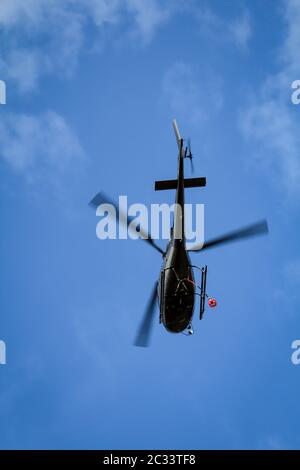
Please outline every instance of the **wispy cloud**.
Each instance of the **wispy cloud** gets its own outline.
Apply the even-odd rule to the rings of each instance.
[[[288,449],[288,448],[282,438],[276,435],[269,435],[271,436],[266,436],[260,439],[258,443],[257,450],[284,450]]]
[[[81,54],[93,44],[101,35],[103,31],[110,29],[110,39],[114,34],[118,38],[122,35],[130,41],[130,35],[139,40],[138,44],[144,44],[150,41],[160,25],[168,19],[176,2],[153,0],[26,0],[1,0],[0,15],[0,31],[2,38],[0,49],[0,61],[1,77],[7,81],[12,81],[20,93],[29,93],[38,89],[41,79],[50,74],[59,77],[71,76],[75,71]],[[74,132],[62,116],[54,112],[46,112],[38,115],[4,113],[0,123],[0,160],[8,165],[15,173],[22,174],[28,182],[51,181],[57,186],[60,177],[69,166],[83,159],[84,153]]]
[[[274,285],[273,294],[273,298],[281,313],[282,307],[284,305],[284,316],[280,315],[275,316],[277,321],[281,322],[290,319],[296,319],[298,316],[299,290],[300,282],[300,257],[291,259],[284,262],[277,276],[277,286]],[[272,312],[272,317],[274,320],[274,312]]]
[[[95,36],[105,28],[110,27],[117,34],[122,34],[128,37],[132,35],[139,38],[139,44],[149,42],[160,25],[168,19],[173,9],[173,2],[160,2],[155,0],[29,0],[25,2],[20,0],[2,0],[0,11],[0,29],[5,39],[5,50],[2,46],[0,57],[0,65],[7,78],[13,80],[18,86],[19,92],[32,92],[38,85],[40,77],[50,73],[59,76],[71,75],[75,69],[80,55],[84,49],[88,49],[88,25],[93,23]]]
[[[0,53],[0,67],[6,78],[14,81],[22,93],[32,92],[38,87],[40,78],[50,73],[59,77],[73,74],[81,54],[86,50],[101,50],[101,47],[93,48],[91,43],[104,42],[105,32],[109,31],[109,39],[123,40],[133,38],[132,44],[144,45],[150,42],[159,28],[175,14],[186,10],[194,17],[198,18],[201,29],[216,38],[228,40],[240,47],[246,48],[251,36],[251,23],[249,14],[245,12],[232,20],[226,22],[207,7],[200,8],[192,2],[183,2],[181,0],[28,0],[1,0],[0,17],[0,28],[5,46]]]
[[[284,188],[285,193],[292,194],[300,189],[300,161],[299,157],[300,139],[297,111],[291,102],[291,83],[300,75],[300,58],[299,54],[300,44],[300,0],[284,0],[286,28],[286,38],[278,53],[278,62],[280,67],[277,73],[271,76],[267,76],[260,89],[250,101],[247,108],[240,112],[240,120],[241,128],[248,141],[257,145],[253,150],[256,162],[276,181],[277,187]]]
[[[286,37],[283,47],[281,51],[280,58],[282,62],[284,67],[283,71],[290,72],[298,74],[300,71],[300,60],[299,56],[300,38],[300,30],[299,26],[300,22],[300,4],[299,0],[283,0],[286,11],[285,12],[285,17],[287,22],[287,26]]]
[[[50,65],[46,57],[37,49],[32,49],[32,50],[20,48],[11,50],[9,56],[4,60],[0,60],[1,72],[5,74],[6,80],[12,80],[17,86],[18,90],[22,93],[30,92],[38,86],[39,78],[46,73]]]
[[[252,36],[252,26],[249,12],[245,10],[239,15],[232,19],[226,20],[215,13],[213,9],[206,5],[201,7],[196,8],[195,13],[196,18],[198,19],[200,30],[209,35],[212,40],[216,41],[220,41],[233,44],[239,48],[246,49]]]
[[[136,26],[136,30],[139,36],[147,43],[153,36],[157,28],[167,20],[168,20],[172,12],[172,2],[165,2],[160,2],[156,0],[127,0],[128,10],[133,14]],[[164,3],[165,5],[163,8],[162,4]]]
[[[229,25],[228,29],[231,34],[233,39],[237,46],[243,49],[247,48],[252,36],[252,28],[250,16],[247,10],[242,15],[232,21]]]
[[[39,116],[35,116],[23,114],[9,114],[3,115],[0,124],[0,158],[12,169],[17,173],[24,175],[26,179],[30,183],[44,179],[56,181],[61,176],[73,165],[82,160],[84,153],[76,136],[63,117],[54,112],[47,112]]]
[[[289,261],[288,261],[284,267],[284,276],[290,285],[300,285],[300,260],[299,258],[295,258]]]
[[[163,94],[174,116],[190,123],[199,125],[204,123],[210,118],[221,108],[223,103],[222,82],[214,77],[202,71],[201,76],[191,65],[181,62],[176,62],[166,71],[162,81]]]

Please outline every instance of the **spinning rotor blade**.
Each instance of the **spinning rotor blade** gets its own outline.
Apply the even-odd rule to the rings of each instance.
[[[203,247],[199,248],[198,246],[192,247],[188,250],[193,252],[197,252],[220,245],[256,236],[262,235],[268,233],[268,225],[266,220],[264,220],[251,225],[235,231],[230,232],[221,236],[210,240],[204,243]]]
[[[191,148],[191,139],[189,139],[191,138],[187,139],[187,157],[190,161],[191,167],[191,173],[194,174],[194,169],[193,156]]]
[[[155,309],[155,305],[157,294],[157,281],[153,288],[144,316],[143,320],[139,328],[134,344],[136,346],[143,347],[147,347],[149,344],[150,336],[153,324]]]
[[[106,203],[111,205],[115,208],[116,214],[120,222],[125,224],[128,227],[130,223],[134,220],[134,217],[130,217],[123,213],[120,213],[117,204],[106,196],[104,193],[99,192],[90,202],[89,204],[92,208],[96,209],[100,204],[104,204]],[[164,254],[164,252],[154,241],[149,234],[140,227],[138,230],[141,235],[143,240],[145,241],[162,254]]]

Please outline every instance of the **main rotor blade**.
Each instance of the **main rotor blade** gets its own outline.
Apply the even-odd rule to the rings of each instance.
[[[261,235],[268,233],[268,225],[266,220],[263,220],[251,225],[228,233],[216,238],[210,240],[204,243],[203,247],[200,248],[199,245],[190,248],[189,251],[196,252],[202,251],[212,247],[232,242],[237,241],[248,238]]]
[[[155,311],[155,306],[157,294],[157,281],[154,286],[146,308],[143,320],[139,328],[134,344],[136,346],[143,347],[147,347],[149,344],[150,336],[153,324],[154,315]]]
[[[89,205],[95,209],[101,204],[105,204],[106,203],[111,205],[115,208],[116,214],[120,222],[125,224],[128,227],[130,223],[134,220],[134,217],[131,217],[119,211],[117,204],[109,198],[103,193],[100,192],[90,201]],[[164,252],[154,241],[151,237],[149,233],[144,230],[139,226],[139,232],[143,238],[140,238],[145,241],[162,254],[164,254]]]

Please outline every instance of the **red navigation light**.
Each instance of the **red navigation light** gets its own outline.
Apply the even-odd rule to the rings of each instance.
[[[212,298],[209,298],[208,301],[208,306],[211,308],[215,308],[217,306],[217,302],[216,299]]]

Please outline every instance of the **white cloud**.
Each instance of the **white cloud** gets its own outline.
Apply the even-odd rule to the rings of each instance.
[[[260,439],[257,448],[257,450],[286,450],[287,448],[282,438],[277,435],[269,435],[271,436],[266,436]]]
[[[118,34],[124,34],[129,38],[131,34],[140,39],[139,44],[150,40],[160,24],[167,20],[169,14],[176,2],[152,0],[25,0],[1,0],[0,11],[0,28],[3,38],[0,56],[0,67],[5,80],[12,80],[22,94],[36,90],[42,77],[48,74],[54,74],[58,76],[72,74],[76,67],[78,59],[88,41],[87,37],[90,32],[94,33],[105,27],[118,28]],[[24,176],[28,182],[50,181],[57,182],[64,171],[82,158],[84,153],[76,136],[63,117],[53,112],[47,112],[37,116],[22,114],[4,114],[0,122],[0,159],[16,172]],[[94,26],[87,33],[90,23]]]
[[[278,188],[284,189],[286,194],[291,194],[297,189],[299,189],[300,168],[299,151],[300,146],[299,127],[295,116],[283,98],[278,95],[264,99],[263,95],[259,100],[255,100],[241,115],[241,123],[242,129],[249,141],[255,144],[252,150],[254,162],[262,168],[274,182]]]
[[[31,91],[37,87],[40,76],[45,73],[48,68],[47,59],[37,50],[20,49],[13,49],[5,61],[0,59],[1,68],[7,79],[12,80],[16,83],[19,91],[25,93]]]
[[[3,115],[0,124],[0,158],[16,172],[26,176],[27,182],[33,182],[42,179],[55,179],[60,176],[73,165],[83,157],[83,151],[76,136],[66,122],[63,117],[56,113],[52,112],[47,112],[37,117],[24,114],[9,114]]]
[[[22,0],[1,0],[0,17],[0,24],[5,27],[10,28],[21,22],[28,24],[29,23],[33,25],[37,23],[40,19],[42,11],[46,2],[43,0],[26,0],[26,3]]]
[[[284,43],[278,53],[278,61],[280,65],[280,70],[272,76],[267,76],[265,81],[250,102],[247,108],[240,113],[240,126],[248,141],[255,144],[252,150],[256,163],[260,163],[261,167],[274,179],[277,187],[284,189],[285,193],[292,194],[300,189],[300,160],[299,155],[300,141],[298,109],[291,103],[291,83],[300,76],[300,58],[299,54],[300,46],[300,0],[284,0],[286,27],[286,37]]]
[[[245,12],[239,17],[227,22],[216,15],[209,8],[200,8],[191,2],[183,2],[181,0],[27,0],[1,0],[0,17],[0,27],[5,35],[5,45],[0,54],[0,67],[7,74],[5,78],[14,80],[20,92],[31,92],[38,86],[40,77],[50,73],[60,76],[74,73],[80,54],[85,50],[92,48],[90,42],[98,44],[97,50],[101,49],[98,42],[103,40],[103,32],[109,28],[111,32],[110,38],[133,38],[135,45],[148,43],[153,37],[158,29],[174,14],[186,10],[191,16],[198,16],[202,28],[208,31],[212,36],[232,41],[240,47],[246,47],[251,36],[251,27],[249,15]],[[91,23],[95,28],[87,28]]]
[[[2,0],[0,11],[0,27],[4,33],[5,47],[1,49],[0,62],[1,68],[4,72],[7,80],[13,80],[17,85],[20,92],[28,92],[34,90],[38,85],[40,77],[46,74],[54,72],[58,75],[67,75],[73,72],[83,43],[84,35],[84,18],[81,13],[71,8],[71,0],[63,0],[59,2],[55,0],[31,0],[24,2],[17,0]]]
[[[231,42],[235,44],[238,48],[246,49],[251,38],[252,34],[252,29],[250,15],[246,9],[241,15],[230,20],[226,20],[217,15],[212,9],[207,6],[196,8],[196,17],[199,21],[200,29],[214,41]]]
[[[94,24],[96,33],[101,31],[104,26],[114,28],[119,25],[118,34],[138,36],[140,43],[148,42],[153,36],[157,28],[168,19],[176,3],[172,2],[153,0],[25,0],[1,0],[0,15],[0,27],[5,35],[5,45],[0,54],[0,67],[6,74],[6,78],[14,80],[21,92],[28,92],[34,90],[37,86],[41,76],[50,73],[61,75],[72,74],[76,66],[80,53],[87,48],[88,24]]]
[[[287,23],[286,39],[282,49],[281,59],[287,71],[298,74],[300,73],[300,58],[299,54],[300,44],[300,0],[284,0],[284,4],[286,8],[286,12],[285,15]]]
[[[300,260],[298,257],[287,262],[284,267],[284,276],[287,282],[291,285],[300,285]]]
[[[153,35],[157,27],[167,20],[169,18],[171,11],[166,7],[162,9],[161,3],[156,0],[127,0],[128,8],[134,15],[138,33],[147,42]]]
[[[70,0],[73,8],[77,4],[80,10],[84,14],[89,15],[97,26],[99,27],[106,23],[107,24],[117,24],[120,20],[120,15],[123,1],[119,0]]]
[[[250,40],[252,35],[252,29],[251,24],[250,17],[248,12],[244,12],[241,16],[232,21],[229,25],[229,29],[236,44],[240,47],[244,49],[248,46]]]
[[[174,116],[180,120],[186,121],[192,124],[201,125],[216,113],[222,107],[223,101],[223,96],[221,92],[222,84],[218,78],[207,74],[202,71],[201,76],[191,65],[180,62],[175,62],[165,73],[162,84],[164,96],[168,103]]]

